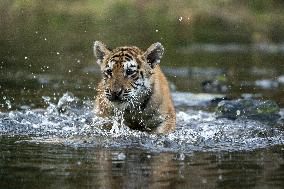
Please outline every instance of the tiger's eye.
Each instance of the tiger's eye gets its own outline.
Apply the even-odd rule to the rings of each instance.
[[[108,69],[104,72],[108,75],[111,75],[112,74],[112,70],[110,69]]]
[[[126,75],[131,75],[136,71],[130,70],[132,69],[127,69],[126,71]]]

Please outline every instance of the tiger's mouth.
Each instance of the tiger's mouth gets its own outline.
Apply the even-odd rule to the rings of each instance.
[[[111,98],[107,98],[112,102],[121,103],[126,101],[127,100],[120,97],[114,96],[109,97]]]

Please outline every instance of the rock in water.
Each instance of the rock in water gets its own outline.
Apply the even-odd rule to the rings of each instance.
[[[201,83],[202,88],[203,92],[210,93],[220,93],[224,94],[224,93],[228,92],[228,91],[230,87],[228,84],[227,78],[223,75],[224,76],[219,76],[213,80],[206,80]]]
[[[219,118],[223,118],[236,119],[241,117],[242,118],[246,118],[264,121],[268,121],[275,120],[280,118],[280,114],[279,113],[280,109],[276,102],[271,100],[263,100],[243,99],[239,99],[237,100],[230,100],[232,101],[227,100],[221,101],[218,105],[216,109],[216,114]]]

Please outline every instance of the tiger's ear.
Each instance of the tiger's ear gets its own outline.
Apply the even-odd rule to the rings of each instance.
[[[160,63],[160,59],[162,58],[164,52],[164,48],[161,43],[157,42],[157,43],[152,44],[146,51],[144,54],[146,60],[149,65],[153,68],[158,64]]]
[[[105,56],[110,53],[110,51],[106,46],[106,45],[99,41],[95,41],[94,44],[93,48],[94,54],[97,59],[97,62],[100,66],[101,64],[102,63]]]

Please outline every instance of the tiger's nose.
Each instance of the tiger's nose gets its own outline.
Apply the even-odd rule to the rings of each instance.
[[[121,100],[121,95],[123,92],[123,90],[121,89],[117,89],[119,90],[112,91],[111,95],[112,93],[112,100]]]

